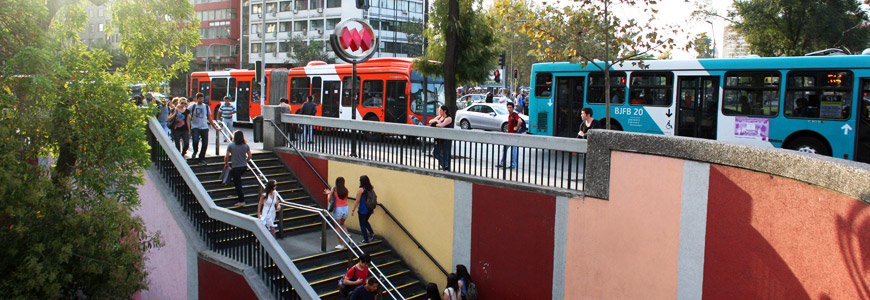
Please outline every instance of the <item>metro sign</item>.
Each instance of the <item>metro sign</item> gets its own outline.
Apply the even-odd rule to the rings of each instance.
[[[369,59],[377,49],[378,39],[374,36],[372,27],[363,19],[355,18],[342,21],[337,25],[334,32],[330,37],[330,41],[332,48],[336,54],[336,56],[349,63],[360,63]]]

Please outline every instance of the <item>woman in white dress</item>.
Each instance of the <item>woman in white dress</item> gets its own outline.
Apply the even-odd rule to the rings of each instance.
[[[264,193],[260,197],[257,210],[258,214],[258,218],[262,223],[262,224],[268,228],[273,236],[275,236],[276,225],[274,223],[277,211],[280,211],[280,207],[277,195],[276,188],[277,181],[271,179],[266,185]]]

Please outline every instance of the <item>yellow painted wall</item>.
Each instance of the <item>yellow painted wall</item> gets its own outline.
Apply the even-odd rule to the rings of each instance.
[[[359,185],[359,177],[364,174],[369,177],[378,196],[378,201],[383,204],[448,272],[452,272],[452,266],[454,199],[454,184],[453,180],[333,161],[329,161],[329,183],[333,185],[337,177],[344,177],[351,196],[355,198]],[[371,217],[370,222],[376,235],[390,243],[403,258],[407,264],[423,277],[424,281],[437,283],[439,287],[446,285],[446,279],[443,274],[389,217],[379,207]],[[345,224],[350,229],[359,230],[358,216],[354,215],[347,220]],[[349,201],[349,207],[353,209],[354,201]]]

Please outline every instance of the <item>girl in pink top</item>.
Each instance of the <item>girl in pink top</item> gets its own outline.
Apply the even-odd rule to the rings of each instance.
[[[338,222],[342,229],[346,232],[346,228],[344,224],[348,216],[348,210],[347,199],[349,192],[345,185],[345,179],[341,177],[336,178],[335,186],[331,189],[324,189],[324,194],[327,194],[329,201],[335,201],[335,209],[333,213],[333,217]],[[334,248],[341,249],[345,248],[344,243],[340,243]]]

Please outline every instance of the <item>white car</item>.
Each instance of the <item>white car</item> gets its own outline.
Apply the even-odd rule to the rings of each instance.
[[[506,105],[495,103],[476,103],[466,108],[456,112],[456,122],[461,129],[476,129],[493,130],[507,132],[508,124],[508,111]],[[524,121],[528,125],[529,117],[523,114],[519,114]]]

